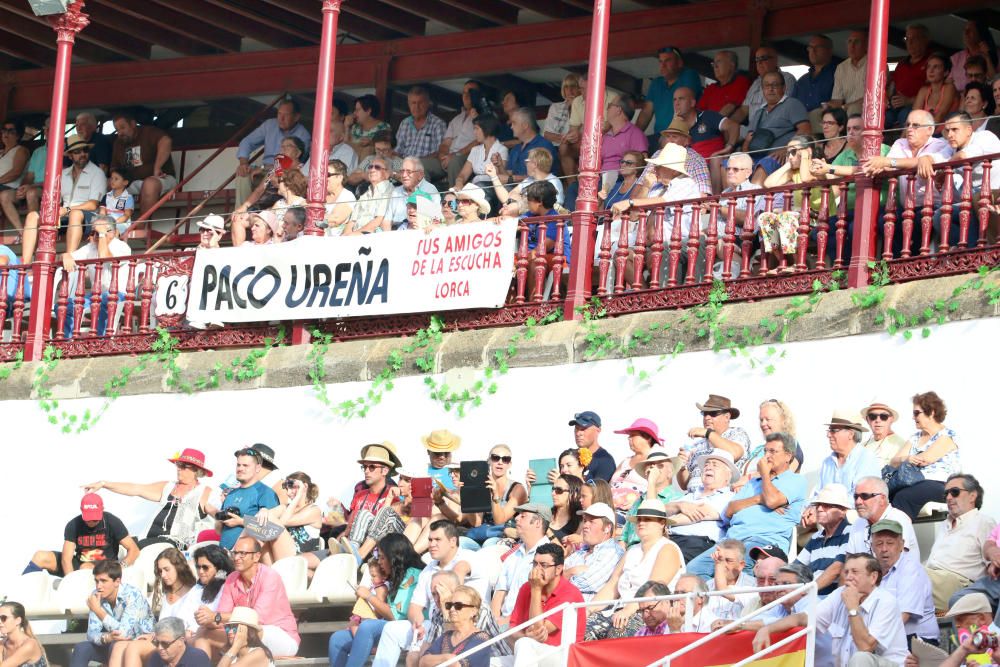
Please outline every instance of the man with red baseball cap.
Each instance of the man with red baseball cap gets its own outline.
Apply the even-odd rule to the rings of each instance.
[[[121,560],[123,565],[130,565],[138,558],[139,548],[120,519],[104,509],[103,499],[95,493],[87,493],[81,500],[80,515],[69,521],[64,530],[64,544],[61,551],[37,551],[23,573],[46,570],[58,576],[63,576],[78,569],[93,568],[97,562],[118,560],[119,546],[125,547],[127,551],[125,558]]]

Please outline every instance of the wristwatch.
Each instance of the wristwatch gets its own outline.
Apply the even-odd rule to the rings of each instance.
[[[894,169],[897,168],[897,160],[894,158],[889,160],[889,163],[890,167]]]
[[[214,619],[214,623],[218,625],[222,623],[222,618],[221,613],[216,613]]]
[[[858,616],[859,614],[859,610],[857,609],[851,609],[853,610],[848,610],[847,615],[852,618]]]

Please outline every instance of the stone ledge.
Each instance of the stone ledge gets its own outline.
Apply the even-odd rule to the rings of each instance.
[[[880,332],[884,326],[875,323],[874,310],[861,310],[851,302],[852,289],[826,293],[812,313],[797,318],[788,330],[788,343]],[[683,342],[685,352],[711,349],[713,340],[695,335],[693,326],[679,331],[673,328],[687,311],[660,311],[601,319],[598,330],[616,345],[604,358],[621,357],[617,347],[633,332],[646,329],[652,324],[671,325],[671,330],[636,348],[636,355],[651,356],[671,353],[677,341]],[[518,353],[508,362],[511,367],[535,367],[588,362],[587,328],[581,322],[560,322],[537,328],[536,338],[517,342]],[[506,349],[512,335],[525,329],[514,327],[446,333],[435,355],[435,371],[467,377],[495,357],[495,352]],[[404,338],[340,342],[331,345],[323,363],[328,384],[370,380],[383,370],[388,353],[406,343]],[[48,385],[55,400],[100,396],[107,381],[117,375],[127,360],[121,357],[61,360],[51,374]],[[227,390],[309,386],[310,345],[273,348],[260,364],[264,374],[248,382],[223,384]],[[910,317],[939,300],[950,300],[953,290],[971,278],[967,275],[916,281],[887,287],[883,307],[894,308]],[[787,297],[754,302],[724,304],[722,331],[748,326],[759,334],[759,323],[765,318],[784,324],[773,312],[788,307],[792,299]],[[245,349],[181,353],[177,362],[186,378],[201,377],[221,362],[227,368],[235,357],[246,355]],[[1000,306],[990,305],[982,290],[968,290],[957,299],[961,307],[949,316],[952,321],[997,317]],[[131,377],[121,394],[136,395],[177,391],[166,386],[166,374],[156,365]],[[27,363],[0,384],[5,400],[37,399],[31,387],[37,363]],[[411,362],[418,354],[406,355],[400,377],[423,374]]]

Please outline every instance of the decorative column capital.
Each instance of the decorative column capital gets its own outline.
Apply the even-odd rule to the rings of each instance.
[[[322,0],[323,6],[323,11],[340,11],[344,0]]]
[[[57,40],[73,42],[77,33],[83,30],[90,23],[88,15],[83,12],[84,0],[76,0],[69,5],[65,13],[56,15],[49,17],[49,22],[52,27],[57,33]]]

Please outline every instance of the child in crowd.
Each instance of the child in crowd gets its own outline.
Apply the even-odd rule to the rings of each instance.
[[[119,234],[123,234],[127,228],[127,224],[134,210],[135,204],[133,196],[127,192],[128,181],[122,169],[111,169],[108,182],[111,189],[105,196],[99,210],[99,215],[108,215],[115,220]]]
[[[380,568],[377,558],[371,558],[368,562],[369,575],[372,584],[371,589],[372,595],[382,602],[386,602],[388,593],[388,587],[385,575]],[[377,617],[369,601],[365,599],[358,599],[352,611],[349,623],[349,629],[352,635],[355,635],[362,620],[367,619],[376,619]]]

